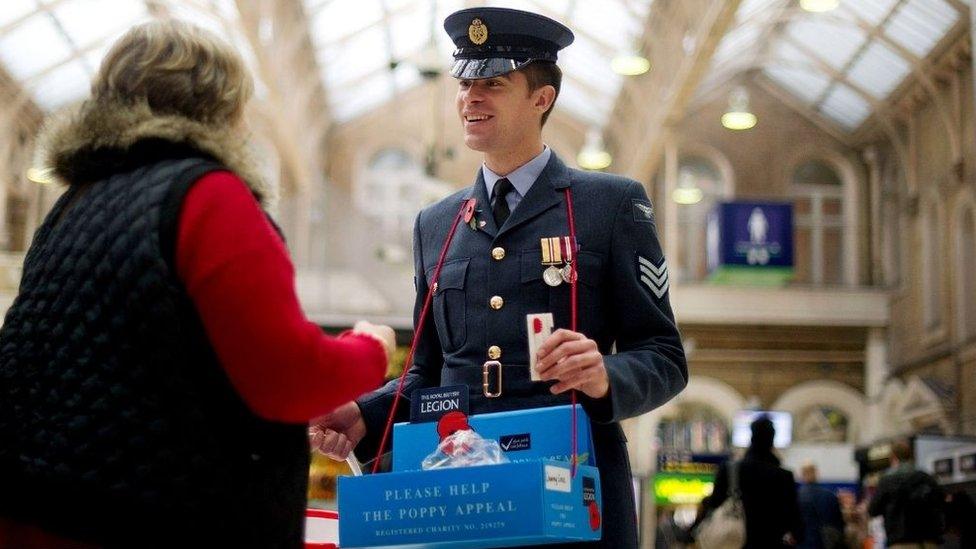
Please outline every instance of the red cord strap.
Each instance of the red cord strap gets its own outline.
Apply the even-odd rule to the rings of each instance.
[[[382,455],[392,427],[396,410],[402,393],[405,377],[411,366],[414,353],[423,329],[435,289],[449,246],[456,232],[459,223],[467,208],[467,201],[465,201],[454,218],[450,231],[444,243],[430,284],[409,351],[405,359],[403,370],[400,376],[398,385],[379,446],[372,470],[373,474],[377,473]]]
[[[575,388],[571,393],[572,414],[571,427],[571,438],[572,442],[571,449],[571,477],[575,478],[577,466],[578,443],[577,438],[577,397]],[[577,332],[577,284],[578,280],[577,265],[579,258],[578,250],[574,250],[576,261],[570,263],[571,274],[570,278],[571,300],[571,331]],[[567,186],[564,190],[566,200],[567,216],[571,243],[577,243],[576,236],[574,214],[570,189]]]

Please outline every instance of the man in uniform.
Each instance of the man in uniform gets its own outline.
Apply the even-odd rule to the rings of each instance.
[[[414,239],[417,323],[444,242],[461,205],[473,198],[477,204],[469,224],[459,224],[443,265],[396,416],[398,422],[408,419],[409,395],[418,388],[468,384],[472,414],[567,404],[574,389],[592,422],[593,442],[602,485],[604,526],[601,547],[626,548],[637,547],[636,518],[626,441],[618,421],[648,412],[674,397],[688,383],[686,361],[669,302],[667,266],[656,233],[652,206],[640,183],[617,176],[569,169],[542,141],[541,131],[559,92],[561,73],[555,63],[557,51],[573,42],[573,33],[560,23],[536,14],[503,8],[471,8],[449,15],[443,26],[457,46],[452,74],[459,82],[456,101],[466,145],[485,154],[473,185],[423,210],[417,217]],[[394,382],[318,421],[317,448],[335,458],[344,459],[353,448],[362,459],[375,455],[398,382]],[[557,329],[539,349],[537,367],[543,382],[530,380],[525,314],[552,312]],[[578,331],[570,331],[572,270],[554,260],[568,251],[575,256],[578,298]],[[484,362],[501,361],[502,383],[493,370],[491,391],[482,388]],[[577,245],[555,250],[570,234],[566,189],[570,190]]]

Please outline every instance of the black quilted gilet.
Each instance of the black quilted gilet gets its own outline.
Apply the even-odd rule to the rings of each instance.
[[[35,524],[57,533],[110,546],[301,547],[309,455],[304,426],[269,422],[254,415],[237,395],[216,358],[197,315],[172,266],[179,207],[195,179],[221,166],[197,157],[165,160],[83,186],[73,186],[59,201],[36,234],[26,258],[20,291],[0,330],[0,515]]]

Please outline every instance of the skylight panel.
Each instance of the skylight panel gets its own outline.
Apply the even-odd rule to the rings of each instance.
[[[27,79],[71,57],[72,51],[60,31],[48,15],[43,14],[31,18],[0,37],[0,59],[13,76],[21,80]]]
[[[856,28],[817,18],[800,20],[790,25],[788,32],[792,38],[816,52],[826,62],[836,69],[840,69],[845,66],[864,43],[866,37],[864,33]]]
[[[114,40],[133,25],[148,19],[144,3],[127,0],[74,0],[59,4],[54,10],[54,14],[62,27],[78,48],[85,48],[97,42]],[[105,15],[111,13],[111,18]]]
[[[653,4],[653,0],[621,0],[630,6],[630,8],[634,13],[642,22],[645,21],[650,9]]]
[[[324,62],[322,68],[325,72],[327,83],[334,87],[339,87],[349,83],[365,75],[386,67],[389,61],[383,29],[379,27],[374,27],[366,31],[359,32],[343,42],[342,46],[337,46],[329,60]]]
[[[920,58],[928,55],[932,48],[945,34],[952,26],[958,18],[958,12],[942,0],[910,0],[894,15],[885,30],[885,34]]]
[[[466,7],[465,0],[438,0],[436,3],[437,13],[436,30],[445,36],[447,35],[443,31],[443,21],[452,13]],[[423,4],[429,5],[428,1]]]
[[[874,26],[880,24],[888,15],[896,4],[898,0],[856,0],[844,2],[843,7],[853,12],[862,19]]]
[[[177,19],[191,23],[227,39],[228,30],[231,26],[229,23],[224,21],[218,14],[209,9],[202,9],[198,6],[175,1],[171,1],[168,5],[172,16]]]
[[[81,61],[73,61],[48,73],[34,82],[29,86],[36,102],[43,110],[50,111],[58,108],[87,95],[90,88],[90,80],[91,76]]]
[[[869,92],[877,98],[885,98],[901,83],[911,70],[911,65],[902,57],[880,42],[874,41],[865,51],[863,55],[851,68],[848,74],[849,79]]]
[[[837,83],[825,99],[820,108],[820,112],[839,123],[847,130],[852,131],[861,125],[871,112],[871,105],[861,96],[845,85]]]
[[[712,65],[715,67],[720,67],[728,62],[737,62],[739,57],[745,56],[747,51],[754,50],[757,45],[756,42],[761,33],[763,27],[759,24],[744,23],[723,38],[716,51]]]
[[[570,0],[533,0],[534,3],[546,9],[550,13],[564,15],[568,13],[571,8],[571,4]],[[524,6],[525,2],[507,1],[508,7],[513,7],[519,9],[527,9],[531,10],[533,6]],[[580,2],[576,0],[576,6],[580,7],[579,5],[587,2]],[[522,6],[517,5],[522,3]]]
[[[331,104],[336,120],[342,122],[347,121],[387,101],[392,97],[391,77],[388,71],[382,71],[360,82],[354,87],[343,87],[334,89]]]
[[[606,1],[600,2],[589,1],[577,3],[572,15],[572,22],[575,27],[583,30],[587,34],[604,42],[617,51],[607,52],[610,56],[634,48],[633,39],[640,34],[642,22],[630,17],[622,5],[617,1]]]
[[[813,62],[810,57],[798,48],[786,41],[779,41],[775,47],[775,57],[788,62],[787,65],[795,67],[806,66],[812,66]]]
[[[773,8],[775,4],[779,3],[783,0],[745,0],[740,4],[735,18],[739,21],[751,20],[763,16],[769,8]]]
[[[38,8],[37,0],[4,0],[2,9],[0,9],[0,28],[19,20],[29,14],[35,12]]]
[[[829,77],[818,71],[810,69],[804,69],[788,66],[773,65],[765,67],[764,72],[776,83],[807,103],[813,103],[825,92],[831,81]]]
[[[363,30],[381,20],[383,15],[380,3],[376,0],[332,0],[315,14],[313,24],[313,33],[319,44],[328,44]]]
[[[421,4],[415,0],[382,0],[384,6],[389,13],[395,13],[403,10],[407,8],[418,8]],[[429,12],[429,2],[422,3],[424,10]]]
[[[389,33],[392,41],[393,54],[396,59],[401,60],[417,53],[423,49],[430,39],[431,19],[432,15],[429,6],[418,3],[414,3],[395,16],[391,22]],[[433,30],[435,34],[444,32],[435,23]]]
[[[621,77],[613,72],[610,67],[610,59],[605,55],[600,53],[592,42],[584,37],[578,37],[574,44],[560,52],[559,63],[562,69],[568,74],[574,75],[607,95],[616,95],[621,83]]]

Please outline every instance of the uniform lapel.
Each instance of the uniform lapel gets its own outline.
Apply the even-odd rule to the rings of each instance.
[[[509,218],[497,233],[500,236],[527,222],[563,201],[562,190],[570,185],[569,171],[553,151],[546,166],[537,179],[530,188],[526,195],[511,214]],[[493,220],[489,220],[489,225],[493,226]],[[483,179],[480,185],[484,188]],[[482,190],[485,195],[487,191]]]

